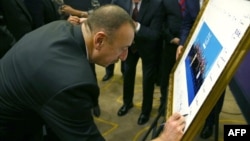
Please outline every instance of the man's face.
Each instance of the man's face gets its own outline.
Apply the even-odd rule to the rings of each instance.
[[[111,43],[107,41],[107,37],[108,38],[106,35],[106,40],[104,40],[103,44],[99,52],[100,54],[98,61],[96,59],[96,64],[106,67],[111,64],[113,64],[120,60],[124,61],[127,57],[128,51],[128,47],[132,44],[134,37],[134,30],[130,24],[129,23],[122,25],[116,32],[114,38]]]

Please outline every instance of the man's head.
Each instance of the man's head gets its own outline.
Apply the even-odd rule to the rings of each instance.
[[[126,59],[128,51],[128,47],[132,44],[134,38],[135,28],[133,21],[126,11],[119,7],[114,5],[106,5],[100,7],[93,12],[89,16],[83,25],[88,29],[88,33],[87,40],[85,37],[86,44],[88,48],[89,57],[90,61],[97,64],[105,67],[109,65],[118,61],[119,59],[124,60]]]

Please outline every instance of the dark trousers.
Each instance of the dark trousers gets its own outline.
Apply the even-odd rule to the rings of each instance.
[[[106,68],[106,74],[109,75],[113,75],[114,74],[114,70],[115,64],[112,64],[107,67]]]
[[[172,69],[176,61],[176,50],[178,46],[174,44],[166,43],[164,41],[162,52],[161,58],[160,71],[160,77],[161,75],[160,84],[161,99],[161,104],[160,108],[165,108],[163,109],[167,108],[165,107],[167,103],[166,104],[167,98],[168,89],[169,81],[169,77]],[[163,111],[165,111],[164,109]]]
[[[109,75],[113,75],[114,74],[114,70],[115,64],[112,64],[107,67],[106,68],[106,74]],[[123,75],[124,69],[124,63],[122,60],[121,65],[121,72]]]
[[[214,120],[218,119],[215,117],[219,116],[220,113],[223,106],[225,94],[225,90],[224,90],[221,95],[217,102],[210,113],[206,119],[205,126],[210,125],[214,125],[216,121]]]
[[[136,72],[136,68],[139,58],[141,57],[142,62],[143,82],[142,81],[143,88],[143,92],[142,100],[143,98],[142,105],[142,112],[143,114],[147,114],[149,115],[152,109],[153,95],[154,90],[155,74],[156,67],[155,64],[155,58],[157,54],[156,55],[153,51],[151,55],[145,55],[145,57],[140,56],[139,52],[133,53],[129,50],[128,56],[126,60],[124,62],[124,72],[123,77],[124,75],[123,81],[124,79],[123,86],[123,100],[124,104],[128,104],[133,102],[134,93],[134,89]],[[146,56],[148,57],[147,59]]]

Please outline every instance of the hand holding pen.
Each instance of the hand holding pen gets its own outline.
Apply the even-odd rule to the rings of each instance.
[[[181,116],[185,117],[189,115],[188,114],[184,114]],[[165,123],[160,124],[160,126],[163,126],[167,123],[163,122]]]
[[[166,123],[164,124],[163,131],[160,135],[160,136],[153,140],[154,141],[180,141],[184,134],[185,124],[186,126],[185,117],[183,117],[188,115],[184,114],[186,115],[182,115],[179,113],[174,113],[173,115],[168,118]]]

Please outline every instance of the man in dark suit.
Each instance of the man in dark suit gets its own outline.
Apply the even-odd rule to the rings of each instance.
[[[203,0],[186,0],[185,3],[185,10],[183,14],[183,21],[181,27],[180,41],[180,45],[177,50],[176,55],[178,59],[179,56],[182,52],[183,46],[189,34],[192,27],[201,8],[203,4]],[[200,134],[201,138],[205,139],[210,137],[213,133],[213,125],[215,124],[216,120],[220,113],[222,108],[225,94],[225,92],[224,90],[219,99],[208,116],[205,122],[205,124]]]
[[[176,60],[175,58],[176,50],[179,44],[180,28],[182,19],[181,10],[179,4],[177,0],[163,0],[163,3],[165,12],[165,16],[163,26],[163,45],[161,57],[160,66],[160,90],[161,94],[160,105],[159,110],[160,114],[165,115],[165,109],[167,98],[167,90],[169,82],[169,76],[172,69],[174,65]]]
[[[52,0],[24,0],[25,5],[27,8],[32,18],[33,22],[33,29],[35,29],[41,26],[53,21],[61,19],[58,11],[59,5],[58,5]]]
[[[15,38],[16,42],[17,41],[25,34],[33,30],[33,21],[31,16],[23,1],[24,0],[0,0],[0,5],[2,9],[3,15],[4,16],[6,25],[8,29],[12,34]]]
[[[91,112],[91,108],[98,102],[99,90],[98,85],[90,65],[91,62],[105,67],[120,60],[125,60],[128,52],[128,48],[133,42],[135,27],[131,17],[121,8],[117,6],[110,5],[99,8],[92,13],[84,23],[80,26],[73,25],[66,21],[56,21],[41,27],[27,34],[16,43],[6,54],[0,61],[0,141],[37,141],[42,139],[42,126],[45,122],[62,141],[83,140],[100,141],[104,140],[94,122]],[[162,141],[167,139],[171,141],[180,140],[183,135],[183,130],[185,127],[185,118],[177,113],[168,119],[169,124],[165,125],[167,129],[157,140]],[[108,18],[100,18],[102,17],[110,17]]]
[[[51,0],[18,0],[12,0],[8,1],[4,0],[0,0],[0,16],[1,14],[0,22],[1,30],[0,28],[1,35],[0,42],[2,43],[1,46],[1,51],[0,57],[4,55],[13,44],[17,41],[24,35],[32,30],[52,21],[59,19],[59,15],[58,12],[53,4]]]
[[[110,6],[111,7],[104,7],[92,14],[82,26],[74,26],[66,21],[58,21],[41,27],[27,34],[14,45],[0,61],[0,110],[0,140],[21,140],[38,132],[44,122],[48,125],[61,140],[69,141],[76,140],[104,140],[94,123],[91,113],[91,109],[98,101],[99,90],[96,79],[90,66],[90,62],[94,62],[102,66],[106,66],[119,60],[126,59],[128,46],[132,43],[134,35],[134,25],[129,15],[122,8]],[[111,18],[102,18],[102,22],[98,17],[106,17],[111,15]],[[104,23],[113,23],[108,26]],[[105,31],[99,30],[104,27]],[[111,52],[109,49],[116,50]],[[122,36],[116,36],[118,34]]]
[[[163,9],[161,0],[125,0],[127,1],[121,0],[114,0],[113,3],[118,5],[124,8],[131,16],[136,3],[138,3],[138,8],[139,12],[134,22],[137,28],[135,35],[134,42],[129,49],[128,58],[124,61],[123,84],[123,105],[118,112],[118,116],[122,116],[126,114],[130,108],[134,107],[133,106],[134,86],[135,82],[136,68],[139,57],[142,61],[143,83],[142,110],[137,123],[140,125],[145,124],[149,119],[152,108],[154,88],[156,66],[155,65],[157,56],[158,56],[157,41],[159,41],[161,35],[163,16]]]

